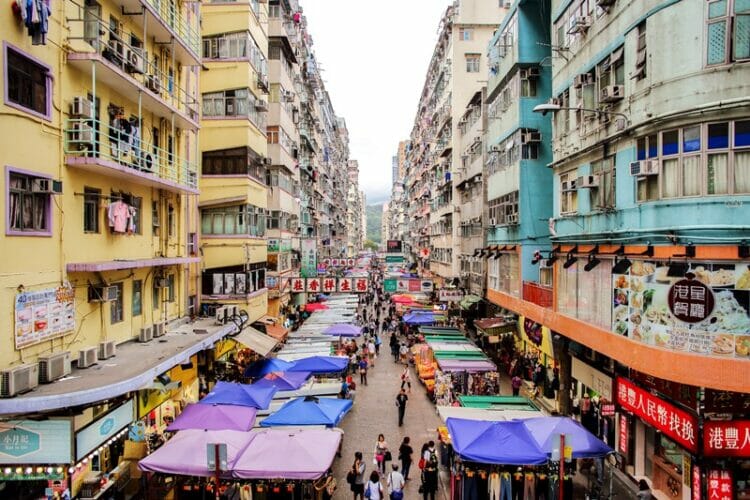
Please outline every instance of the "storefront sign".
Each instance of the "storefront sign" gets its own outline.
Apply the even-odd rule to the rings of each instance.
[[[75,329],[75,290],[71,287],[59,287],[27,292],[17,294],[15,300],[15,347],[18,349],[59,337]]]
[[[621,414],[619,417],[619,449],[622,454],[626,455],[628,454],[629,428],[629,424],[627,415]]]
[[[309,293],[317,293],[321,291],[321,283],[320,279],[316,278],[306,278],[306,291]]]
[[[691,500],[701,500],[702,496],[702,487],[700,467],[696,465],[693,465],[692,474],[692,486],[691,490],[692,494]]]
[[[698,397],[698,387],[686,385],[675,382],[662,379],[630,369],[630,378],[649,389],[652,389],[674,401],[678,402],[691,409],[697,409]]]
[[[696,279],[684,279],[678,281],[670,287],[668,298],[668,302],[670,310],[674,316],[678,319],[688,323],[695,323],[703,321],[710,316],[713,311],[715,302],[711,289]]]
[[[367,291],[370,285],[368,278],[311,278],[293,277],[288,279],[291,288],[290,289],[292,293],[332,293],[336,292],[345,293],[363,293]]]
[[[369,290],[369,280],[366,278],[354,278],[354,291],[357,293],[363,293]]]
[[[463,299],[464,295],[463,291],[459,290],[439,290],[438,295],[439,301],[444,302],[459,302]]]
[[[302,277],[311,278],[317,276],[317,249],[316,245],[317,243],[315,239],[301,239],[301,273]]]
[[[637,416],[649,425],[660,431],[692,453],[696,453],[698,449],[697,442],[698,422],[696,417],[653,395],[623,377],[617,377],[617,402],[621,407]]]
[[[601,410],[600,412],[602,416],[614,416],[615,412],[615,405],[613,404],[602,404],[601,406]]]
[[[388,253],[401,253],[402,251],[402,242],[399,240],[387,240],[386,251]]]
[[[385,258],[385,262],[388,263],[403,263],[405,260],[403,256],[401,255],[387,255]]]
[[[734,413],[743,414],[750,413],[750,393],[742,393],[727,391],[720,391],[706,388],[704,401],[703,401],[705,412],[728,413]]]
[[[395,279],[385,279],[384,282],[384,291],[387,293],[393,293],[397,291],[397,280]]]
[[[279,285],[279,278],[275,276],[272,276],[266,275],[265,280],[265,287],[269,290],[277,289]]]
[[[267,242],[267,251],[270,252],[278,252],[280,248],[280,240],[276,239],[268,239]]]
[[[301,293],[305,292],[305,278],[290,278],[291,292],[296,293]]]
[[[746,264],[719,264],[700,262],[691,262],[691,272],[696,278],[690,279],[669,276],[669,265],[666,263],[635,261],[625,274],[613,274],[613,295],[612,328],[615,333],[627,336],[634,340],[659,347],[702,354],[750,359],[750,271]]]
[[[338,292],[345,293],[351,293],[353,290],[353,280],[350,278],[338,278],[337,288]]]
[[[408,292],[409,288],[409,279],[397,279],[397,291],[402,292]]]
[[[613,382],[611,377],[573,356],[571,368],[571,376],[585,386],[597,393],[600,397],[609,402],[613,402],[612,391]],[[613,407],[610,415],[615,413]],[[604,407],[601,414],[604,415]]]
[[[527,320],[524,316],[519,316],[517,328],[519,335],[525,344],[525,348],[537,349],[550,359],[554,359],[554,353],[551,334],[549,328],[542,325],[531,320]]]
[[[321,286],[323,293],[331,293],[336,291],[337,282],[335,278],[323,278],[321,281]]]
[[[66,464],[72,462],[71,437],[71,422],[67,420],[50,420],[42,421],[20,420],[13,420],[0,423],[0,464]]]
[[[115,409],[86,427],[82,430],[76,433],[76,460],[80,460],[103,443],[116,434],[124,428],[130,425],[134,418],[134,404],[132,398],[129,401]]]
[[[682,454],[682,471],[684,471],[683,475],[683,486],[691,487],[692,477],[686,472],[691,470],[692,459],[690,454]]]
[[[719,470],[713,469],[708,472],[707,498],[710,500],[734,500],[734,487],[731,470]]]
[[[738,420],[734,421],[704,421],[704,454],[708,457],[735,457],[750,458],[750,420]]]

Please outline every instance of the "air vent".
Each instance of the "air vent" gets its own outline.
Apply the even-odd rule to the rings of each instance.
[[[103,360],[108,359],[116,355],[116,344],[114,340],[102,342],[99,345],[98,359]]]
[[[142,327],[139,332],[139,336],[138,338],[139,342],[143,343],[150,342],[153,338],[153,330],[152,326],[147,326],[149,327]]]
[[[92,347],[87,349],[81,350],[79,352],[77,367],[80,369],[87,368],[97,363],[98,359],[98,347]]]
[[[10,397],[27,392],[38,386],[39,380],[39,365],[35,364],[24,364],[10,369],[1,371],[0,374],[0,397]]]

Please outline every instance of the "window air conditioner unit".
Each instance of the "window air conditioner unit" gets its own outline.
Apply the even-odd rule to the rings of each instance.
[[[570,21],[569,28],[567,32],[569,34],[585,33],[591,25],[591,16],[571,16]]]
[[[89,302],[108,302],[117,300],[118,296],[118,287],[114,286],[93,286],[89,288]]]
[[[527,132],[522,135],[522,143],[525,144],[533,143],[537,143],[541,142],[541,133],[539,132]]]
[[[74,122],[70,131],[70,142],[76,144],[79,149],[85,149],[89,147],[93,139],[93,129],[88,123],[78,122]]]
[[[263,99],[258,99],[255,103],[255,109],[258,111],[268,111],[268,102]]]
[[[139,49],[130,48],[126,50],[126,59],[129,71],[135,73],[144,74],[144,62],[143,57]]]
[[[152,325],[152,330],[153,336],[154,338],[163,336],[166,332],[166,322],[164,321],[160,321],[162,322],[157,322]]]
[[[518,213],[511,213],[506,216],[506,222],[509,224],[513,225],[518,224]]]
[[[600,98],[600,102],[609,103],[618,101],[624,99],[624,85],[610,85],[601,89]]]
[[[62,194],[62,182],[50,179],[37,178],[33,180],[32,185],[32,192],[38,193],[55,194]]]
[[[659,164],[657,160],[642,160],[640,161],[635,161],[630,163],[630,169],[631,175],[639,177],[643,176],[658,175],[659,173]]]
[[[154,327],[150,326],[140,328],[138,339],[139,342],[144,343],[150,342],[153,338],[153,328]]]
[[[98,362],[98,347],[93,347],[85,349],[79,351],[78,361],[77,364],[77,368],[81,369],[86,368],[92,366]]]
[[[574,87],[579,88],[585,85],[594,84],[594,78],[593,74],[589,73],[581,73],[583,74],[576,75],[573,83]]]
[[[576,185],[577,189],[581,189],[596,188],[599,186],[599,175],[586,175],[584,176],[579,176],[576,181]]]
[[[68,375],[71,373],[71,367],[70,352],[66,351],[60,353],[39,357],[39,383],[49,383]]]
[[[93,114],[93,107],[91,102],[86,98],[78,96],[80,97],[74,97],[71,103],[70,110],[70,114],[73,116],[90,118]]]
[[[157,75],[153,74],[148,74],[145,79],[145,85],[147,89],[156,94],[159,94],[161,90],[161,85],[160,80]]]
[[[27,392],[38,386],[39,382],[39,364],[23,364],[0,372],[0,397],[10,397]]]
[[[576,184],[576,180],[571,180],[573,181],[563,181],[562,184],[562,192],[564,193],[571,192],[575,192],[577,189]]]
[[[116,355],[116,344],[114,340],[102,342],[99,343],[98,359],[103,360],[108,359]]]

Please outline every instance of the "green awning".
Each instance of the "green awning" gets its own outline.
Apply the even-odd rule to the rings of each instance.
[[[490,360],[483,352],[469,351],[435,351],[434,355],[436,359],[445,359],[468,360]]]
[[[425,342],[450,342],[463,343],[470,342],[463,335],[459,336],[455,335],[427,335],[423,338],[425,338]]]
[[[418,329],[420,334],[427,335],[452,335],[463,336],[463,333],[459,330],[455,328],[451,327],[435,327],[423,326]]]
[[[461,406],[470,408],[499,409],[526,410],[533,411],[537,410],[536,406],[527,398],[520,396],[494,396],[472,395],[460,395],[458,398]]]

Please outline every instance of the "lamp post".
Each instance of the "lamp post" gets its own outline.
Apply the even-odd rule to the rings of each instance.
[[[576,107],[563,107],[557,104],[550,103],[538,104],[533,108],[533,112],[540,113],[544,116],[548,113],[555,113],[559,111],[567,111],[571,110],[578,111],[584,111],[599,114],[616,116],[624,119],[626,126],[630,124],[629,116],[623,113],[597,109]]]

